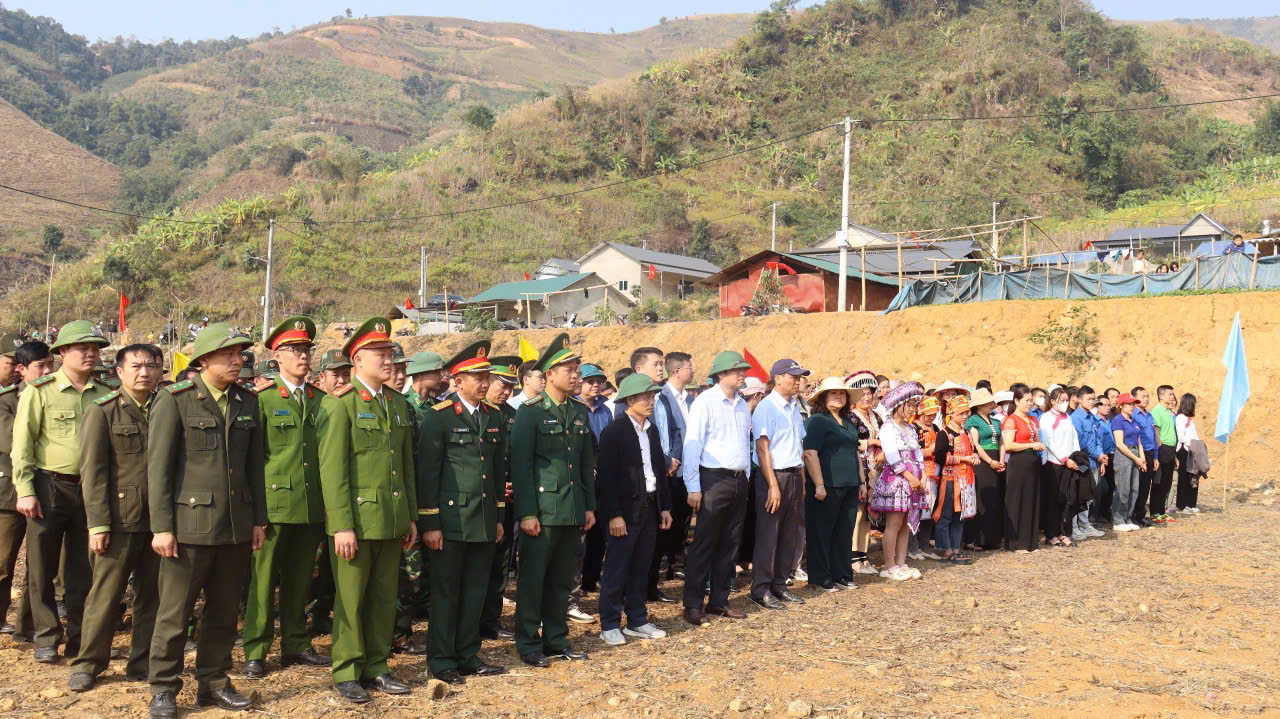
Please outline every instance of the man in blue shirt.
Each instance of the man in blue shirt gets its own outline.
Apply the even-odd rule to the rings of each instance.
[[[1102,429],[1092,412],[1096,404],[1096,397],[1094,389],[1085,384],[1074,391],[1078,407],[1069,415],[1076,430],[1081,449],[1087,453],[1090,459],[1090,469],[1096,488],[1100,482],[1100,474],[1104,472],[1109,457],[1103,452]],[[1094,527],[1089,520],[1089,507],[1085,506],[1076,516],[1073,523],[1072,540],[1078,542],[1091,537],[1101,537],[1105,533]]]
[[[1107,461],[1104,465],[1100,465],[1095,493],[1095,499],[1090,519],[1092,525],[1111,520],[1111,498],[1114,481],[1114,456],[1116,446],[1111,426],[1111,399],[1105,394],[1096,396],[1095,408],[1090,414],[1090,418],[1096,425],[1101,442],[1101,450]]]
[[[601,575],[605,546],[604,528],[598,523],[585,533],[579,546],[577,580],[571,594],[568,615],[569,620],[579,624],[595,621],[593,616],[580,610],[581,593],[596,591]],[[582,364],[580,370],[582,382],[579,399],[588,407],[588,421],[593,437],[593,444],[598,446],[600,434],[613,419],[600,392],[607,382],[607,377],[597,364]]]
[[[1231,243],[1227,245],[1222,254],[1225,256],[1235,253],[1247,253],[1247,248],[1245,247],[1243,237],[1239,234],[1235,234]]]
[[[1131,392],[1138,404],[1133,413],[1133,421],[1139,426],[1141,447],[1147,463],[1147,470],[1140,471],[1138,493],[1135,507],[1130,522],[1144,528],[1157,526],[1146,517],[1146,507],[1153,478],[1159,470],[1159,462],[1156,453],[1158,446],[1154,419],[1148,410],[1150,395],[1144,387],[1135,387]]]

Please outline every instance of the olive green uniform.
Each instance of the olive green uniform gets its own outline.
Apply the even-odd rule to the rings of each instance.
[[[264,442],[256,395],[233,383],[224,391],[225,410],[201,375],[159,391],[151,409],[148,439],[148,494],[152,533],[174,533],[178,543],[178,557],[161,559],[158,584],[160,605],[151,650],[150,681],[152,694],[180,691],[186,630],[197,597],[203,590],[206,601],[201,615],[195,674],[200,695],[228,686],[240,599],[249,568],[254,527],[267,525],[263,464]]]
[[[320,447],[321,478],[326,516],[326,526],[336,591],[331,672],[335,683],[375,678],[388,672],[394,621],[394,605],[402,542],[416,514],[411,410],[405,397],[384,387],[385,405],[355,376],[350,385],[322,399],[317,424]],[[358,544],[354,560],[342,559],[334,551],[333,536],[341,530],[354,530]]]
[[[274,623],[273,600],[279,587],[280,654],[285,657],[296,656],[311,648],[305,617],[317,549],[324,540],[324,506],[320,483],[319,446],[316,420],[324,393],[313,385],[304,385],[291,392],[282,378],[276,376],[275,381],[258,389],[258,421],[264,429],[265,466],[264,477],[268,525],[263,546],[254,556],[244,621],[243,644],[246,660],[264,660],[273,641]]]
[[[434,676],[448,670],[470,671],[480,664],[477,654],[481,645],[479,619],[487,595],[488,579],[502,510],[498,508],[503,489],[502,458],[505,454],[501,413],[482,401],[474,410],[468,410],[460,398],[434,404],[419,427],[417,480],[419,532],[443,531],[443,548],[429,551],[429,578],[431,589],[431,618],[428,635],[429,653],[428,667]]]
[[[107,668],[115,626],[121,611],[121,602],[132,573],[134,590],[131,647],[126,673],[134,678],[147,678],[152,637],[158,606],[157,582],[160,557],[151,548],[152,537],[148,509],[147,456],[148,416],[154,394],[142,406],[120,391],[104,396],[87,409],[81,432],[81,487],[90,534],[109,533],[107,550],[94,558],[92,586],[87,597],[83,621],[81,650],[71,665],[72,673],[81,672],[96,676]]]
[[[10,457],[12,446],[14,420],[20,395],[24,385],[20,382],[0,389],[0,623],[4,623],[11,600],[13,575],[17,560],[26,532],[26,518],[16,511],[16,493],[12,480],[12,463]],[[30,633],[32,624],[27,592],[23,591],[21,604],[16,623],[18,631]]]
[[[482,632],[487,631],[495,633],[501,629],[500,619],[502,614],[503,598],[508,580],[511,547],[516,538],[514,534],[518,531],[513,512],[504,512],[504,534],[502,540],[497,545],[488,575],[486,596],[480,618],[480,628]],[[501,405],[489,405],[491,410],[499,412],[502,418],[502,439],[504,451],[500,459],[502,480],[499,486],[499,509],[505,509],[506,501],[506,486],[511,480],[510,441],[517,411],[504,401]]]
[[[569,650],[566,614],[576,566],[576,551],[586,511],[595,511],[593,447],[585,404],[570,398],[557,405],[545,391],[527,402],[517,411],[511,442],[511,463],[514,500],[517,519],[538,518],[542,528],[537,537],[525,535],[520,538],[520,578],[517,591],[516,626],[516,648],[523,657],[537,651],[551,656]]]

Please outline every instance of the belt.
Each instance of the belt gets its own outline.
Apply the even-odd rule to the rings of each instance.
[[[739,478],[747,478],[747,473],[743,470],[733,470],[722,468],[713,468],[702,466],[699,470]]]
[[[63,481],[78,483],[80,482],[80,476],[76,475],[60,473],[42,469],[41,472],[42,472],[51,478]]]
[[[797,473],[801,471],[801,467],[798,465],[797,466],[774,470],[775,474],[782,473]]]

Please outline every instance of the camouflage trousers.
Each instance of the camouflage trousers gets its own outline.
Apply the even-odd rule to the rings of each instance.
[[[429,609],[430,595],[428,577],[427,550],[419,543],[411,549],[402,553],[396,602],[395,638],[407,637],[412,635],[413,622],[418,618],[425,615]]]

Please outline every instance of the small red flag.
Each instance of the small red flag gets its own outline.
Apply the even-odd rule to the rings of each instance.
[[[796,274],[796,271],[788,265],[779,261],[769,261],[765,265],[776,272],[780,272],[785,271],[786,274]]]
[[[1082,249],[1085,250],[1092,248],[1092,244],[1091,240],[1087,240],[1083,245]]]
[[[119,301],[119,312],[118,323],[120,332],[127,332],[126,319],[126,309],[130,303],[127,297],[121,291]]]
[[[525,272],[524,274],[523,272],[523,279],[528,282],[531,278],[529,273]]]
[[[404,303],[405,309],[416,309],[414,304],[412,303],[409,295],[406,295]]]
[[[767,384],[769,377],[763,367],[755,357],[744,346],[743,354],[745,361],[751,365],[751,369],[747,370],[745,374],[749,377],[754,377]]]
[[[650,263],[648,273],[648,279],[652,280],[656,279],[657,275],[657,270],[655,265],[651,264]]]

